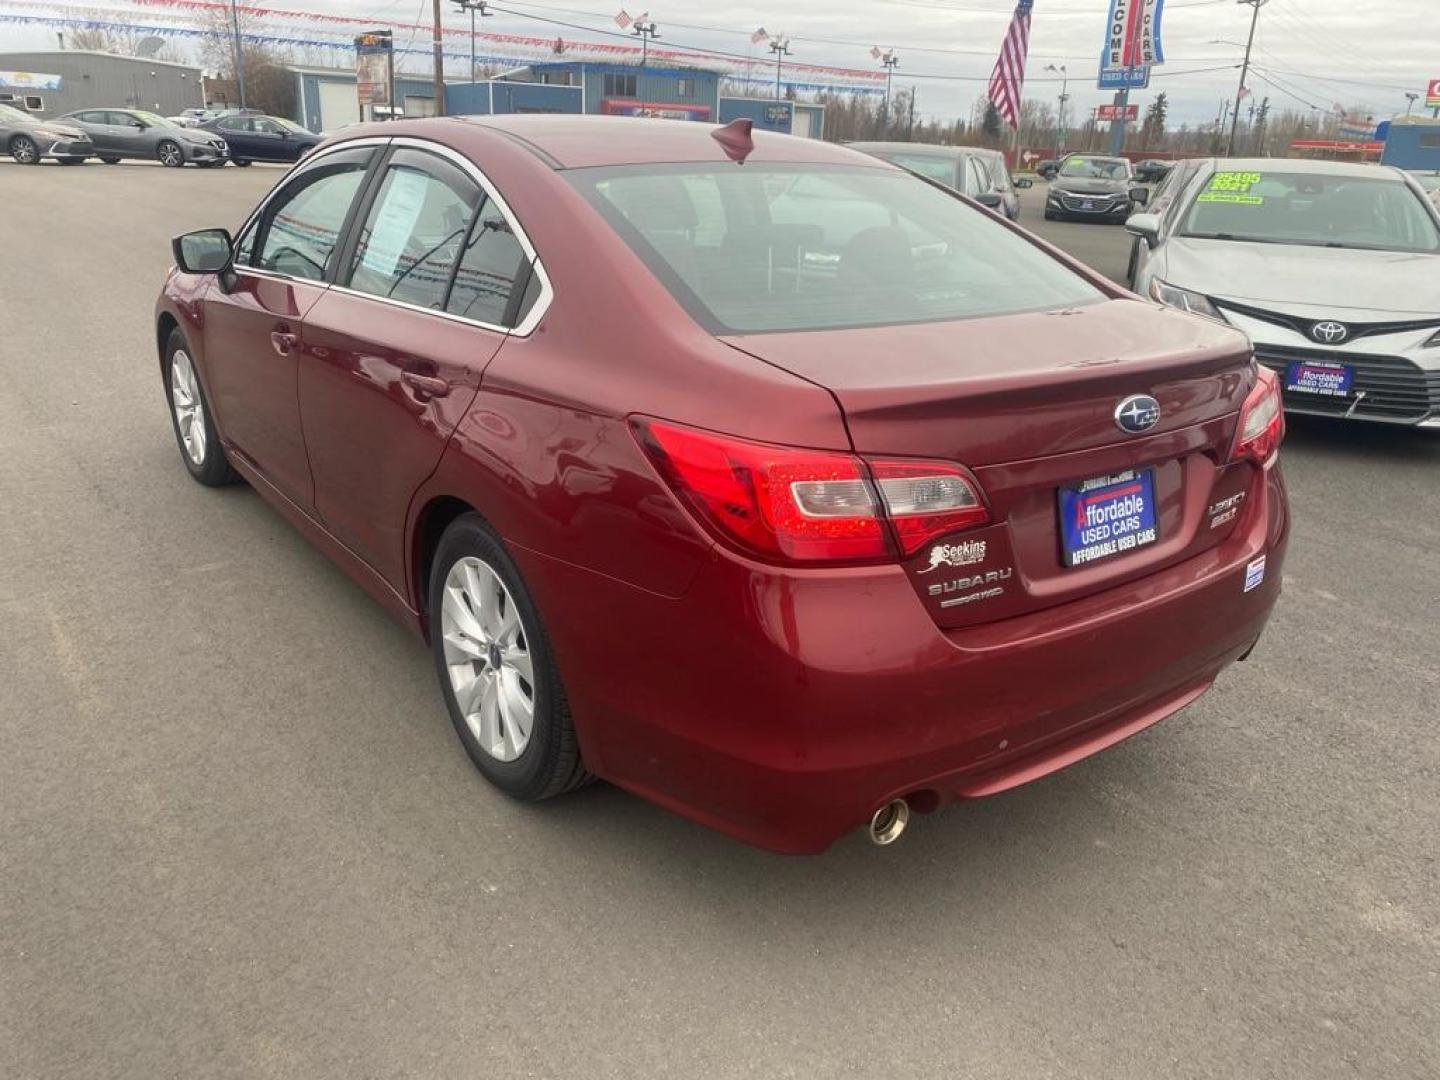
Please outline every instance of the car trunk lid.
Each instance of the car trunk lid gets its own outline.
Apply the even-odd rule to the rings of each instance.
[[[1228,464],[1239,410],[1256,377],[1245,338],[1216,323],[1131,300],[1116,300],[1073,309],[953,322],[834,331],[732,336],[724,340],[756,357],[830,389],[843,411],[855,450],[868,458],[922,458],[961,463],[976,475],[991,510],[991,524],[929,542],[906,562],[914,584],[939,624],[953,628],[1049,607],[1143,576],[1214,545],[1230,533],[1236,516],[1210,510],[1243,491],[1251,466]],[[1115,415],[1120,404],[1136,394],[1155,399],[1160,417],[1151,427],[1133,434],[1120,428]],[[1135,495],[1150,505],[1128,537],[1107,535],[1113,495]],[[1065,530],[1061,507],[1069,515],[1099,514],[1082,533]],[[1137,505],[1119,501],[1120,512]]]

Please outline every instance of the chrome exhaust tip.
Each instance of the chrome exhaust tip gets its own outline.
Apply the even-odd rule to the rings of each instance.
[[[867,828],[867,835],[871,842],[879,846],[886,846],[898,840],[907,827],[910,816],[910,807],[904,799],[895,799],[878,809],[872,817]]]

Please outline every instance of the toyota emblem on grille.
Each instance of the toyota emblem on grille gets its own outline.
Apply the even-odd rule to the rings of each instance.
[[[1345,341],[1350,335],[1348,327],[1341,323],[1334,321],[1322,321],[1314,324],[1311,329],[1311,336],[1315,341],[1325,344],[1339,344]]]
[[[1114,413],[1114,420],[1121,430],[1131,434],[1139,434],[1153,427],[1160,420],[1161,409],[1157,400],[1148,395],[1133,395],[1122,400],[1117,406]]]

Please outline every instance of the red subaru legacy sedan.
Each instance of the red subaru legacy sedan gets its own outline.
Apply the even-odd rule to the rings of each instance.
[[[1289,517],[1277,452],[1283,421],[1275,378],[1254,363],[1245,337],[1219,323],[1144,302],[961,196],[860,153],[815,141],[688,123],[593,117],[523,116],[391,123],[346,130],[291,171],[233,235],[219,228],[182,236],[156,311],[160,364],[184,465],[204,485],[243,478],[431,646],[447,710],[467,752],[490,782],[520,800],[553,797],[596,775],[741,839],[779,851],[814,853],[857,826],[890,841],[915,811],[1003,791],[1108,747],[1187,705],[1256,644],[1278,594]]]

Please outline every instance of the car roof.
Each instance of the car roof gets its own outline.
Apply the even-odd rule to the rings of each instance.
[[[922,143],[890,141],[854,141],[843,144],[849,147],[871,153],[883,153],[890,152],[929,155],[937,157],[958,158],[967,154],[984,153],[981,148]]]
[[[688,162],[725,163],[725,149],[712,137],[717,125],[690,121],[567,114],[516,114],[490,117],[455,117],[389,121],[363,126],[363,134],[447,138],[461,146],[476,127],[501,132],[526,145],[556,169]],[[894,167],[855,150],[818,140],[755,130],[753,134],[754,148],[746,163],[798,163],[843,165],[889,169]]]
[[[1216,170],[1260,172],[1264,171],[1339,176],[1372,177],[1381,174],[1398,177],[1401,171],[1393,167],[1369,163],[1343,162],[1305,158],[1216,158],[1210,160]]]

